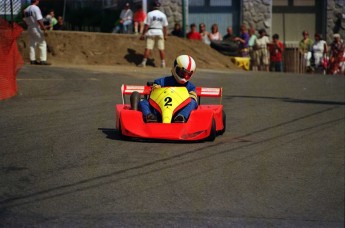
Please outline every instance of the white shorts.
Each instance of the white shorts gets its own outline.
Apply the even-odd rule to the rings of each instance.
[[[157,46],[159,50],[164,50],[165,48],[164,38],[163,35],[159,35],[157,36],[146,36],[146,48],[152,50],[154,48],[155,42],[157,42]]]

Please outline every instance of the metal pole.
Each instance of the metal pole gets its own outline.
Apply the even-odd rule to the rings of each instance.
[[[186,37],[186,33],[188,20],[188,0],[182,0],[182,21],[183,37]]]
[[[322,12],[322,29],[323,39],[327,42],[328,39],[327,34],[327,1],[323,1]]]
[[[142,0],[142,4],[143,10],[146,14],[147,12],[147,0]]]
[[[6,12],[7,12],[6,8],[6,4],[7,2],[8,1],[4,0],[4,18],[7,22],[6,16]]]
[[[66,1],[68,0],[64,0],[63,13],[63,20],[65,20],[66,8]]]
[[[183,37],[186,37],[186,20],[185,16],[186,18],[185,11],[185,0],[182,0],[182,23]]]
[[[11,18],[11,28],[13,29],[14,18],[13,15],[13,0],[10,0],[10,4]]]

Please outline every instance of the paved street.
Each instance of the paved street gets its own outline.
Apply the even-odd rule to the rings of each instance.
[[[235,72],[198,70],[192,80],[196,86],[223,87],[224,92],[222,100],[227,117],[227,131],[213,142],[187,143],[129,141],[120,140],[115,129],[115,103],[121,103],[120,84],[144,84],[149,80],[168,74],[170,69],[113,68],[108,70],[33,66],[25,65],[17,77],[19,90],[18,96],[0,102],[0,151],[1,155],[0,172],[0,227],[344,227],[344,181],[345,77],[338,76]]]

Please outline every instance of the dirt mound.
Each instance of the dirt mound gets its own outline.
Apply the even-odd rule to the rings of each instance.
[[[53,31],[48,33],[46,39],[48,46],[48,61],[54,64],[63,65],[63,64],[74,65],[109,65],[134,66],[139,64],[142,60],[145,47],[145,41],[139,40],[139,36],[134,35],[120,34],[92,33],[88,32]],[[222,55],[207,45],[197,41],[192,41],[171,36],[169,36],[166,42],[166,60],[168,65],[173,61],[175,57],[181,54],[189,54],[194,58],[199,68],[214,69],[239,69],[231,62],[230,57]],[[20,51],[27,63],[29,60],[29,45],[27,32],[23,32],[18,41]],[[159,50],[154,49],[147,64],[155,66],[160,66]]]

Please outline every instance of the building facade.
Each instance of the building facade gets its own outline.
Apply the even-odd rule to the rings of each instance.
[[[257,29],[265,28],[269,35],[276,33],[280,35],[281,39],[287,43],[292,42],[296,42],[302,39],[302,31],[306,30],[313,36],[315,32],[322,34],[327,41],[330,42],[334,33],[340,33],[343,39],[345,39],[345,0],[327,0],[323,1],[313,0],[241,0],[239,1],[231,0],[161,0],[162,6],[162,10],[167,14],[171,29],[176,22],[186,25],[187,31],[190,23],[194,23],[198,24],[202,22],[205,23],[209,31],[212,23],[217,23],[220,31],[224,35],[227,26],[232,26],[235,32],[239,33],[239,26],[244,23]],[[185,6],[185,10],[181,9]]]
[[[275,33],[279,34],[281,40],[288,44],[299,41],[302,37],[301,32],[307,30],[312,37],[315,32],[322,34],[325,39],[330,42],[334,33],[339,33],[345,40],[345,0],[160,0],[162,5],[161,10],[167,15],[169,24],[169,29],[172,30],[175,23],[179,23],[185,26],[187,33],[190,24],[195,23],[196,24],[205,23],[208,31],[214,23],[218,24],[220,33],[224,35],[228,26],[232,26],[235,33],[239,34],[239,28],[241,24],[246,24],[258,30],[265,29],[270,36]],[[80,18],[84,15],[80,15],[81,9],[87,8],[95,10],[103,10],[103,13],[97,11],[97,13],[88,12],[87,19],[88,24],[96,27],[105,20],[111,23],[116,20],[115,10],[118,14],[125,3],[129,2],[133,7],[133,11],[138,3],[143,5],[144,10],[150,11],[150,5],[155,0],[45,0],[40,3],[43,13],[48,10],[49,6],[56,9],[61,14],[67,12],[65,19],[73,24],[72,17],[68,17],[77,13]],[[11,15],[11,5],[13,8],[13,14],[16,15],[24,5],[29,3],[31,0],[2,0],[0,3],[0,16],[6,16]],[[90,17],[100,17],[94,20]],[[98,29],[105,32],[108,30]],[[77,24],[84,23],[82,21]]]
[[[22,7],[26,4],[27,4],[27,0],[1,0],[0,3],[0,15],[4,17],[7,17],[11,15],[15,15],[19,14]]]

